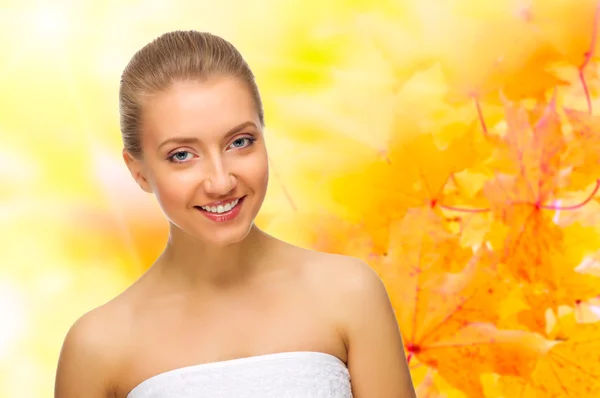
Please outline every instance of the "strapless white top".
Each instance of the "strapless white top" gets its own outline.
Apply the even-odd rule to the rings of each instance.
[[[179,368],[156,375],[142,382],[130,391],[126,398],[352,398],[350,375],[346,365],[338,358],[329,354],[318,352],[283,352],[202,364]]]

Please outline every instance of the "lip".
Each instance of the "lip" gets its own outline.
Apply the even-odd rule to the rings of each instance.
[[[233,201],[237,199],[241,199],[246,196],[245,195],[241,197],[233,197],[223,200],[210,203],[201,205],[202,206],[197,206],[199,207],[203,206],[204,207],[209,207],[221,205],[232,202]]]
[[[218,223],[224,223],[236,219],[240,213],[245,200],[246,196],[242,196],[239,200],[238,204],[235,207],[228,211],[220,214],[215,213],[211,213],[203,209],[199,206],[194,207],[207,218],[212,221]],[[223,203],[222,201],[217,203]],[[229,202],[224,202],[225,203]]]

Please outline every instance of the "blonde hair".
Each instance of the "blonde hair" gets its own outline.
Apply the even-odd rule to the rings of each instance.
[[[176,80],[196,80],[203,81],[212,77],[229,76],[239,78],[247,85],[255,103],[261,125],[264,126],[264,113],[261,99],[254,75],[239,51],[229,42],[218,36],[206,32],[190,31],[176,31],[163,34],[136,52],[126,67],[121,77],[119,93],[120,128],[125,149],[134,157],[142,157],[140,132],[143,98],[167,90]]]

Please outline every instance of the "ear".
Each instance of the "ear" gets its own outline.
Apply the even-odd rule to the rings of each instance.
[[[145,192],[149,193],[153,193],[152,187],[147,178],[144,169],[143,161],[129,153],[126,149],[123,149],[122,154],[124,160],[132,176],[136,182]]]

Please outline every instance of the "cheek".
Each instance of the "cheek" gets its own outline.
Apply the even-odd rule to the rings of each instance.
[[[187,203],[187,199],[193,195],[193,190],[196,182],[192,180],[193,176],[189,173],[178,172],[180,173],[168,173],[157,175],[154,181],[154,193],[162,208],[167,209],[175,206],[179,207],[183,204]]]
[[[265,186],[265,189],[268,183],[269,179],[269,171],[268,160],[264,162],[264,167],[261,171],[262,179],[262,181]]]
[[[254,185],[258,185],[255,189],[260,189],[262,185],[266,185],[268,181],[269,174],[269,170],[268,159],[265,152],[257,152],[246,166],[247,173],[246,173]]]

